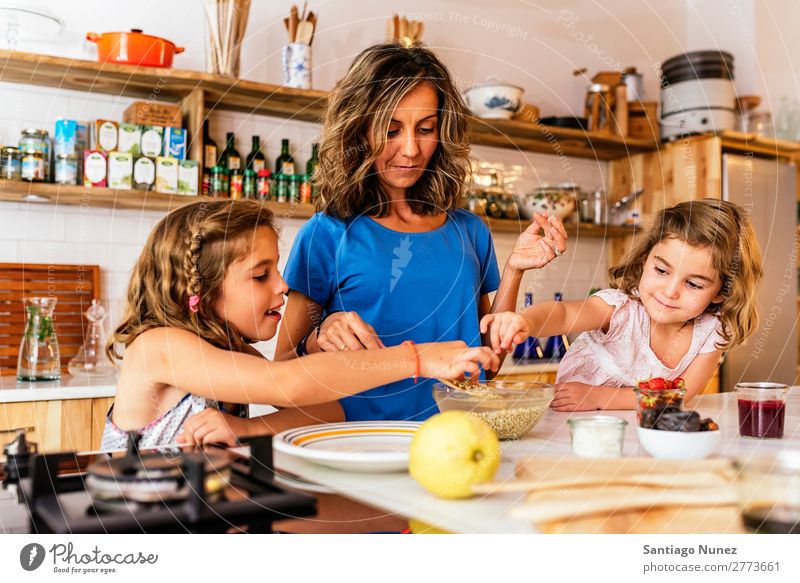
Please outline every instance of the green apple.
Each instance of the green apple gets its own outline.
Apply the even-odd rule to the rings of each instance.
[[[409,449],[409,471],[411,476],[425,488],[439,498],[465,498],[472,495],[472,485],[489,480],[493,477],[500,463],[501,456],[499,440],[487,423],[472,413],[461,411],[449,411],[435,415],[424,422],[415,433]]]

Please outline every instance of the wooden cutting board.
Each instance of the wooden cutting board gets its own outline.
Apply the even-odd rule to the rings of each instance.
[[[514,516],[531,519],[539,530],[548,533],[745,533],[735,501],[734,474],[727,460],[658,460],[650,458],[622,458],[602,459],[530,457],[519,462],[516,469],[516,478],[533,484],[574,480],[585,484],[531,491],[520,505],[511,512]],[[662,476],[667,478],[666,484],[659,486],[624,485],[619,483],[621,478],[634,478],[638,476]],[[618,509],[630,504],[635,500],[641,500],[635,508]],[[670,476],[674,477],[676,487],[670,486]],[[595,483],[587,483],[595,477]]]

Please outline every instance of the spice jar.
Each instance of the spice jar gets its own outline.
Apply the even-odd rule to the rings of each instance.
[[[244,171],[243,178],[242,194],[245,199],[257,199],[257,194],[256,173],[252,168],[248,168]]]
[[[223,166],[215,166],[211,168],[211,188],[210,195],[214,197],[228,198],[227,171]]]
[[[59,184],[72,185],[77,184],[78,168],[77,156],[63,153],[56,156],[54,171],[54,182]]]
[[[21,168],[20,153],[18,148],[12,147],[3,147],[0,151],[0,178],[10,180],[21,180]]]
[[[44,157],[41,151],[30,149],[23,152],[21,160],[21,179],[36,182],[44,181],[45,175],[45,168]]]
[[[270,178],[271,174],[269,170],[265,169],[262,169],[258,171],[256,187],[258,199],[263,200],[270,200]]]
[[[627,421],[613,416],[597,415],[596,416],[575,418],[567,420],[570,427],[573,453],[578,457],[597,458],[608,458],[621,456],[625,428]]]

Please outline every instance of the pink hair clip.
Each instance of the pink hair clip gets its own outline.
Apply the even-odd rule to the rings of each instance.
[[[188,305],[191,312],[196,313],[198,312],[198,307],[200,303],[200,296],[196,294],[190,296],[188,301]]]

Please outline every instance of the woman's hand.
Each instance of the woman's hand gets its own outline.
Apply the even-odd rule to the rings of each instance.
[[[500,364],[498,356],[489,348],[484,346],[469,348],[464,341],[452,341],[448,342],[430,343],[418,345],[417,348],[420,359],[420,374],[425,377],[432,378],[455,379],[461,378],[467,373],[475,376],[479,375],[481,366],[486,370],[497,370]]]
[[[498,354],[510,351],[514,345],[524,342],[530,335],[530,326],[526,319],[520,314],[512,312],[502,312],[494,314],[488,314],[480,321],[480,330],[481,334],[490,333],[491,347]]]
[[[555,395],[550,407],[558,411],[587,411],[603,409],[604,393],[605,387],[600,387],[578,382],[567,382],[555,385]]]
[[[244,430],[243,419],[231,415],[225,414],[215,408],[208,408],[191,416],[184,422],[182,433],[178,435],[176,440],[179,444],[192,445],[199,445],[222,444],[232,447],[238,445],[237,435],[243,434]]]
[[[362,320],[356,312],[337,312],[328,316],[322,324],[317,339],[317,343],[321,350],[328,352],[338,352],[348,350],[376,349],[385,347],[373,327]]]
[[[544,267],[567,249],[567,233],[561,221],[554,216],[534,213],[534,220],[518,238],[514,248],[506,263],[508,267],[517,271],[522,271]],[[538,234],[540,230],[545,234],[542,236]]]

